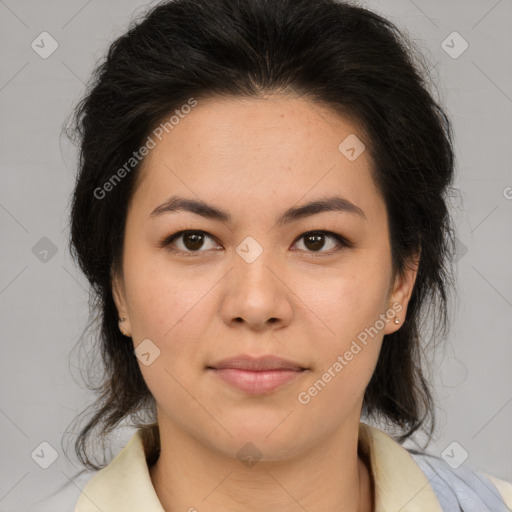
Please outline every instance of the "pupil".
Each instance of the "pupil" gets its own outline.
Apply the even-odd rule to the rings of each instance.
[[[201,234],[193,233],[186,233],[184,236],[184,243],[187,248],[187,249],[192,250],[200,249],[202,245],[203,240],[203,236]],[[187,240],[192,240],[192,242],[187,244]]]
[[[313,234],[305,237],[305,244],[308,248],[312,249],[317,250],[322,248],[324,244],[323,241],[323,236],[325,235],[317,234]],[[313,240],[313,243],[311,248],[308,244],[308,240]]]

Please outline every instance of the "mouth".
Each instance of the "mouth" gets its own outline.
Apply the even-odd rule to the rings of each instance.
[[[249,395],[262,395],[270,393],[287,384],[299,379],[308,369],[293,361],[272,356],[267,356],[256,358],[246,355],[223,360],[211,366],[207,366],[207,370],[217,376],[225,383]]]

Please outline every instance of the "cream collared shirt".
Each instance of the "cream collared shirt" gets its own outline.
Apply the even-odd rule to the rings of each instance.
[[[368,455],[374,483],[375,512],[443,512],[434,491],[424,474],[407,450],[382,431],[362,422],[359,425],[359,441],[361,449]],[[127,444],[108,466],[94,474],[80,494],[74,512],[165,512],[153,487],[146,460],[146,455],[143,442],[143,429],[138,429]],[[492,481],[502,496],[508,507],[512,509],[512,484],[485,473],[481,473]]]

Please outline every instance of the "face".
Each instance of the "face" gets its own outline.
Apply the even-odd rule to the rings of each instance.
[[[119,316],[127,319],[122,325],[138,351],[139,367],[156,401],[160,428],[177,429],[209,448],[233,457],[250,440],[268,461],[290,457],[359,422],[364,392],[376,365],[383,336],[398,329],[403,321],[416,274],[412,269],[399,278],[392,276],[388,222],[384,200],[372,180],[370,154],[361,145],[364,136],[357,126],[327,108],[301,98],[270,96],[258,99],[214,98],[201,101],[158,141],[146,157],[138,185],[129,206],[126,225],[122,272],[112,283]],[[270,355],[292,361],[300,370],[248,372],[239,369],[221,370],[219,361],[239,356],[257,357]],[[191,212],[185,207],[161,208],[171,197],[199,201],[211,206]],[[337,197],[330,208],[303,209],[306,204]]]

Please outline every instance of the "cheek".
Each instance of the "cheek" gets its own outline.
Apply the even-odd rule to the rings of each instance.
[[[212,286],[213,279],[208,279],[207,272],[200,278],[187,272],[172,267],[161,258],[157,259],[140,259],[130,267],[134,270],[128,273],[125,280],[131,318],[134,332],[145,337],[154,337],[163,341],[174,337],[177,331],[183,330],[185,325],[194,326],[201,314],[200,313],[206,304],[205,297]]]
[[[204,309],[211,306],[207,293],[211,286],[203,280],[192,281],[168,272],[162,272],[155,264],[145,267],[138,266],[139,271],[126,280],[126,288],[130,299],[130,315],[132,327],[132,337],[135,349],[145,340],[149,339],[155,345],[148,345],[159,355],[147,366],[139,359],[139,366],[146,383],[157,402],[166,403],[172,398],[172,403],[180,403],[183,409],[189,397],[181,386],[191,390],[190,380],[202,369],[201,342],[204,338],[203,332],[209,321],[208,312]]]
[[[305,303],[307,307],[306,311],[311,323],[316,324],[315,338],[322,337],[323,343],[315,346],[323,346],[331,358],[333,353],[344,349],[351,340],[375,326],[379,331],[383,327],[379,319],[387,307],[388,269],[379,264],[360,265],[348,265],[333,272],[328,279],[324,278],[317,280],[313,283],[303,279],[294,286],[294,291],[301,297],[306,297]]]
[[[326,420],[326,414],[336,417],[357,406],[362,398],[376,366],[383,338],[383,330],[386,324],[386,298],[390,276],[387,262],[383,260],[381,252],[380,257],[355,258],[351,264],[342,269],[338,269],[330,281],[322,280],[308,299],[308,308],[316,314],[310,317],[318,328],[310,332],[315,344],[311,347],[315,353],[316,367],[306,385],[300,390],[306,393],[303,402],[310,400],[306,407],[307,411],[314,412]]]
[[[311,347],[315,354],[315,370],[300,391],[304,393],[298,401],[308,414],[319,422],[334,426],[338,420],[346,415],[348,411],[355,411],[360,405],[366,388],[374,372],[382,344],[385,313],[386,283],[377,280],[369,281],[367,287],[362,288],[360,279],[354,277],[337,281],[337,289],[332,292],[328,301],[325,293],[319,295],[312,308],[321,312],[320,316],[328,326],[315,331],[313,335],[314,343]]]

